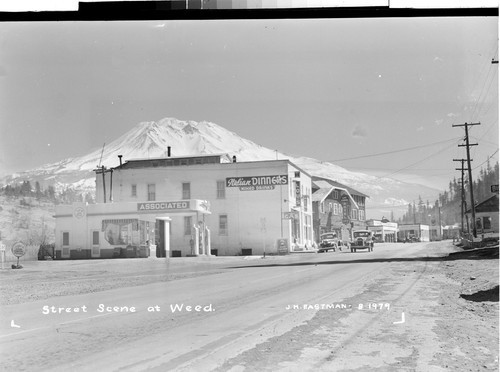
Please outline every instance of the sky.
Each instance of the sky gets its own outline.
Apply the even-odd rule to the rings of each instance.
[[[464,128],[451,125],[475,122],[482,123],[470,129],[471,141],[479,145],[471,148],[475,176],[490,156],[492,165],[498,160],[498,64],[491,64],[492,59],[498,60],[498,17],[441,17],[433,18],[294,19],[246,20],[90,22],[1,22],[0,28],[0,175],[31,169],[71,157],[84,155],[112,141],[141,122],[171,117],[183,120],[211,121],[263,146],[296,156],[305,156],[331,162],[350,170],[446,189],[450,180],[461,175],[454,159],[466,158],[465,148],[457,145],[463,143]]]

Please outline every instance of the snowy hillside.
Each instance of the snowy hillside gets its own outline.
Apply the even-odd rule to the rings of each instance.
[[[373,214],[368,213],[368,217],[380,218],[380,214],[389,214],[384,208],[393,208],[400,204],[404,210],[405,205],[422,195],[437,195],[438,191],[421,185],[405,183],[388,178],[380,178],[348,170],[333,164],[319,161],[311,158],[283,154],[261,146],[213,123],[204,121],[200,122],[178,120],[174,118],[166,118],[156,122],[141,122],[134,128],[104,147],[104,150],[98,149],[84,156],[67,159],[32,170],[8,176],[2,182],[7,183],[29,179],[38,181],[43,185],[52,184],[59,188],[70,185],[86,191],[93,190],[95,177],[93,170],[99,165],[114,167],[119,165],[118,155],[123,155],[123,161],[141,158],[158,158],[167,156],[167,147],[171,146],[171,157],[200,154],[227,153],[231,156],[236,155],[239,161],[289,159],[311,175],[330,178],[345,184],[370,196],[367,207]]]

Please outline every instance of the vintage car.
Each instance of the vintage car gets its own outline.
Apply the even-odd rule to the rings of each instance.
[[[334,232],[329,232],[320,235],[320,242],[319,246],[318,253],[326,252],[330,250],[336,251],[337,248],[339,248],[339,241],[336,233]]]
[[[351,252],[355,252],[359,249],[368,249],[368,251],[373,251],[374,243],[373,232],[368,230],[357,230],[352,232],[352,238],[350,247]]]

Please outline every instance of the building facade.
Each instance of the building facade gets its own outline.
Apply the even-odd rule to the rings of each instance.
[[[416,224],[398,224],[398,241],[404,241],[408,238],[414,237],[418,239],[422,242],[430,242],[430,230],[429,225],[426,225],[418,223]]]
[[[397,242],[397,238],[398,224],[394,222],[390,222],[389,220],[382,218],[382,220],[375,220],[373,219],[367,220],[367,226],[368,230],[373,231],[374,237],[377,242]]]
[[[493,235],[499,235],[499,199],[498,195],[494,195],[487,199],[476,205],[475,210],[475,214],[476,220],[475,222],[477,234],[486,235],[486,236]],[[467,209],[466,213],[468,220],[471,221],[472,219],[472,211]]]
[[[288,160],[240,162],[226,155],[207,155],[170,158],[129,160],[117,167],[109,169],[96,169],[96,202],[105,211],[100,216],[101,230],[99,234],[103,242],[106,231],[103,220],[138,220],[134,226],[142,226],[147,233],[139,233],[143,238],[137,242],[142,244],[146,239],[162,248],[156,255],[183,256],[203,254],[226,255],[245,255],[282,254],[297,251],[312,250],[313,244],[311,188],[311,176]],[[67,244],[62,225],[68,230],[74,218],[61,208],[56,213],[56,250],[62,250],[63,239]],[[69,244],[70,250],[83,246],[83,240],[75,237],[74,244]],[[164,223],[157,220],[168,221],[168,231],[159,234]],[[171,252],[163,252],[165,246],[169,246]],[[170,239],[167,245],[163,240],[166,235]],[[99,225],[97,220],[92,226]],[[122,227],[112,227],[116,230]]]
[[[319,242],[320,235],[327,232],[336,232],[338,237],[343,241],[349,241],[353,230],[359,230],[366,229],[366,211],[365,207],[367,195],[366,195],[338,182],[325,178],[317,177],[313,177],[313,221],[316,242]]]

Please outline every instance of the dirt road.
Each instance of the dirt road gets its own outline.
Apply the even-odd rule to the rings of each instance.
[[[2,290],[0,353],[3,370],[98,371],[182,371],[287,371],[322,370],[326,371],[377,370],[385,371],[498,370],[498,298],[483,297],[491,301],[474,302],[459,295],[471,295],[498,282],[498,260],[489,258],[480,260],[439,258],[457,249],[448,242],[410,244],[379,244],[373,252],[308,254],[279,257],[245,259],[241,257],[208,259],[110,260],[37,263],[36,267],[2,273]],[[468,275],[467,283],[459,273]]]

